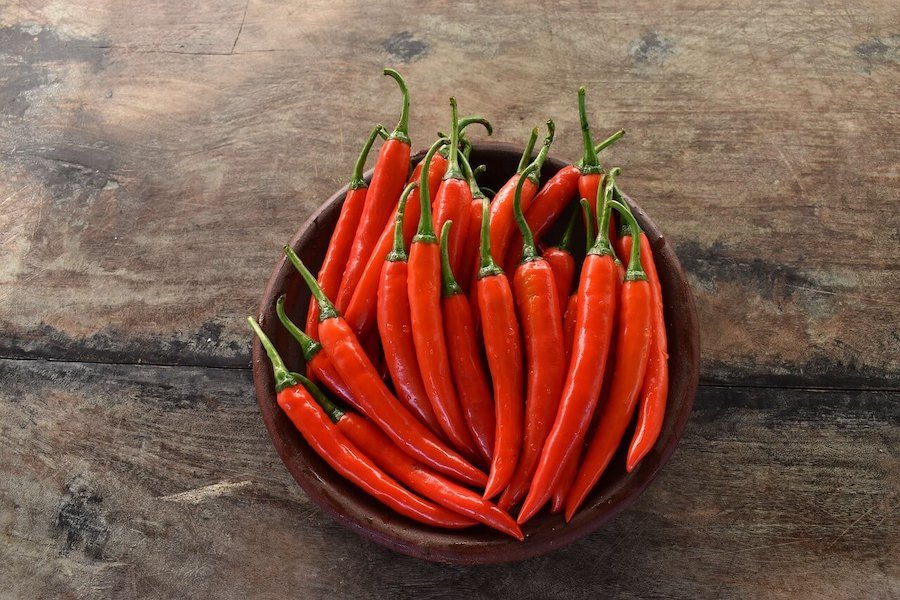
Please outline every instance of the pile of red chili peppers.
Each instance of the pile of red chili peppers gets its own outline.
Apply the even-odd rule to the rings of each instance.
[[[536,157],[532,159],[540,130],[533,130],[517,170],[491,198],[476,181],[483,168],[470,166],[466,127],[478,123],[492,134],[491,124],[479,117],[460,118],[452,97],[450,134],[440,135],[410,174],[409,91],[398,72],[385,69],[401,88],[404,109],[394,131],[375,126],[361,151],[321,268],[315,276],[288,245],[283,249],[312,293],[303,331],[288,318],[283,297],[276,303],[277,316],[301,347],[307,375],[289,371],[255,320],[248,319],[273,364],[279,405],[309,444],[336,471],[376,499],[410,519],[440,528],[463,528],[482,523],[523,541],[521,526],[547,504],[570,521],[613,460],[637,413],[624,461],[630,473],[654,446],[662,428],[668,387],[667,348],[662,292],[650,244],[615,185],[619,169],[603,170],[596,154],[625,134],[622,129],[595,147],[586,115],[584,87],[579,90],[578,103],[584,148],[583,158],[541,183],[540,172],[556,133],[552,120]],[[575,255],[573,230],[582,216],[587,242],[583,260]],[[384,138],[368,185],[361,174],[377,137]],[[567,223],[558,245],[547,244],[546,238],[556,222]]]

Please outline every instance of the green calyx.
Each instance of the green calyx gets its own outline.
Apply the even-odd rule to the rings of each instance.
[[[442,226],[440,238],[441,272],[442,290],[442,296],[447,297],[462,293],[462,289],[454,277],[449,257],[449,236],[452,225],[452,220],[448,220]]]
[[[479,279],[490,276],[499,275],[503,274],[503,270],[496,262],[491,254],[490,243],[490,218],[488,209],[489,205],[487,198],[482,199],[482,218],[480,236],[480,268],[478,274]]]
[[[594,147],[594,153],[599,154],[604,149],[613,144],[624,136],[627,131],[624,129],[620,129]],[[584,161],[582,157],[574,166],[582,172],[584,168]]]
[[[596,241],[594,230],[594,216],[589,202],[584,198],[580,199],[580,203],[582,210],[586,233],[586,251],[588,254]]]
[[[585,97],[586,93],[585,87],[581,86],[578,91],[578,103],[579,115],[584,147],[583,154],[581,161],[581,172],[584,174],[601,173],[602,171],[593,143],[589,124],[587,118]]]
[[[603,179],[602,185],[599,186],[596,200],[597,238],[595,243],[589,252],[591,254],[615,256],[609,238],[609,226],[610,212],[609,203],[611,200],[612,190],[617,176],[620,172],[620,169],[614,167]]]
[[[540,183],[540,170],[547,157],[555,135],[555,125],[552,120],[548,120],[546,123],[548,130],[548,134],[544,141],[537,157],[532,164],[536,164],[537,168],[528,175],[536,185]]]
[[[392,250],[386,255],[386,260],[390,262],[407,261],[408,257],[405,247],[405,242],[403,232],[403,224],[407,202],[409,197],[412,192],[419,184],[415,182],[410,182],[404,189],[402,193],[398,204],[397,213],[394,226]]]
[[[408,88],[406,83],[400,74],[395,69],[385,68],[383,74],[391,77],[396,81],[400,88],[403,96],[403,104],[399,121],[393,132],[390,134],[389,139],[395,139],[405,143],[410,144],[409,129],[409,120],[410,100]]]
[[[338,423],[347,411],[330,400],[324,392],[314,383],[306,377],[298,373],[292,373],[310,394],[316,402],[325,412],[333,423]]]
[[[284,363],[271,341],[262,330],[256,320],[248,315],[247,322],[260,341],[272,365],[275,380],[276,392],[280,392],[286,388],[298,385],[300,381],[286,367]]]
[[[290,246],[286,245],[282,249],[290,261],[300,274],[319,306],[319,321],[322,322],[331,318],[335,318],[339,316],[338,312],[333,304],[327,297],[315,278]]]
[[[413,240],[414,243],[418,242],[427,243],[437,243],[437,237],[434,230],[432,219],[430,192],[428,180],[428,175],[434,155],[441,147],[448,142],[444,139],[439,139],[431,145],[422,162],[422,167],[419,184],[419,191],[421,211],[417,232]]]
[[[451,127],[449,153],[447,157],[448,163],[447,169],[443,178],[444,180],[451,179],[463,179],[464,177],[460,168],[459,159],[460,129],[457,103],[455,98],[450,97],[451,115]]]
[[[620,214],[628,223],[631,230],[632,240],[630,256],[625,276],[625,281],[630,281],[647,280],[647,276],[641,264],[640,247],[640,236],[642,231],[634,216],[628,207],[624,204],[614,200],[609,200],[608,205],[613,209],[617,210]]]
[[[293,323],[286,314],[284,307],[285,303],[285,295],[281,295],[276,302],[276,312],[279,319],[282,324],[300,345],[304,359],[308,364],[322,349],[322,345],[318,342],[314,340]]]
[[[348,186],[350,190],[358,189],[367,187],[367,184],[363,178],[363,172],[368,155],[375,141],[379,136],[386,139],[388,134],[385,128],[380,124],[375,126],[369,136],[355,164],[353,172]]]
[[[571,212],[569,219],[558,244],[557,247],[571,254],[571,243],[578,212],[577,208]]]
[[[539,133],[538,128],[534,128],[531,133],[517,168],[517,174],[520,175],[531,162],[531,158]]]
[[[521,194],[524,183],[532,173],[540,169],[537,159],[525,169],[517,182],[514,198],[513,207],[513,214],[523,240],[521,257],[521,262],[529,262],[541,258],[537,250],[532,232],[526,220],[521,207]]]

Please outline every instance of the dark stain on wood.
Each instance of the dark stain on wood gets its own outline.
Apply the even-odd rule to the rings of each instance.
[[[75,475],[66,482],[65,491],[55,515],[52,525],[57,534],[64,537],[63,555],[67,555],[72,550],[81,549],[88,558],[99,560],[103,558],[104,549],[109,539],[110,529],[102,510],[103,497],[93,489],[88,481],[81,475]]]
[[[874,65],[885,65],[897,62],[900,58],[900,33],[889,37],[883,40],[877,37],[861,43],[857,44],[853,49],[856,55],[866,62],[866,72],[870,74]]]
[[[403,31],[394,34],[383,42],[383,46],[393,60],[404,63],[408,63],[419,59],[427,53],[428,49],[428,45],[424,41],[414,38],[411,32],[407,31]]]
[[[661,66],[674,51],[674,45],[672,41],[655,31],[650,31],[639,39],[632,43],[629,52],[634,61],[637,65],[646,65]]]

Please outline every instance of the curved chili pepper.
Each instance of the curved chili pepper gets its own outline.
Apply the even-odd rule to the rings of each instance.
[[[408,282],[411,318],[414,325],[412,332],[418,362],[428,396],[441,427],[453,445],[467,456],[472,457],[478,456],[476,446],[467,426],[454,385],[449,360],[441,313],[441,283],[440,252],[433,226],[431,206],[425,199],[428,195],[428,178],[422,177],[420,183],[421,211],[418,231],[412,242],[409,254],[409,275]],[[427,165],[441,143],[440,139],[429,150],[424,159]],[[453,162],[454,152],[452,148],[449,161]],[[459,140],[451,138],[451,146]]]
[[[381,469],[423,497],[454,512],[489,526],[522,541],[525,537],[516,523],[508,514],[470,490],[449,480],[408,456],[375,426],[362,416],[346,411],[332,403],[318,387],[306,378],[300,376],[300,380],[314,399],[331,418],[341,432]]]
[[[587,450],[578,474],[566,500],[566,520],[569,521],[597,482],[612,458],[633,415],[644,378],[650,351],[652,300],[652,290],[641,265],[640,244],[632,244],[628,268],[621,293],[621,308],[620,321],[617,333],[616,360],[608,399],[600,409],[597,428]],[[609,199],[609,206],[616,209],[629,222],[633,237],[639,237],[642,231],[626,206]]]
[[[332,296],[337,293],[363,209],[368,189],[368,185],[363,178],[363,170],[369,153],[377,136],[387,137],[387,133],[384,127],[379,124],[373,129],[356,161],[344,201],[317,278],[326,294]],[[317,339],[318,314],[318,306],[314,299],[310,298],[306,322],[306,330],[310,338]]]
[[[611,342],[617,301],[615,293],[618,274],[608,238],[602,229],[583,264],[578,293],[578,306],[571,362],[554,424],[542,451],[539,463],[517,521],[521,524],[527,521],[546,503],[565,470],[566,465],[580,451],[602,387],[607,359]],[[614,180],[615,173],[611,172],[606,181]],[[605,191],[606,184],[599,191]]]
[[[630,473],[656,443],[662,428],[667,400],[668,386],[668,369],[667,336],[665,326],[662,291],[651,248],[646,234],[642,232],[640,236],[640,249],[641,261],[651,288],[652,314],[650,353],[641,392],[637,426],[627,455],[626,468]],[[629,235],[619,237],[623,242],[624,255],[630,254],[633,238]]]
[[[513,288],[526,351],[527,368],[525,430],[522,448],[514,474],[499,503],[500,507],[506,509],[516,504],[526,493],[557,410],[565,379],[567,365],[564,352],[560,352],[563,346],[562,317],[554,273],[549,262],[540,256],[521,209],[519,193],[522,187],[518,186],[514,202],[514,215],[523,239],[521,262],[514,273]],[[523,172],[523,177],[538,165],[532,164]]]
[[[449,448],[433,433],[407,410],[387,388],[361,346],[353,331],[341,317],[332,303],[324,294],[314,278],[290,246],[285,246],[284,251],[310,289],[320,306],[320,340],[333,365],[359,402],[364,413],[378,425],[406,453],[443,473],[463,482],[480,486],[486,482],[486,476],[454,451]]]
[[[276,313],[282,324],[295,339],[298,343],[307,366],[308,370],[327,386],[332,392],[359,410],[360,404],[350,389],[337,372],[323,348],[321,344],[299,329],[288,317],[285,311],[285,295],[281,295],[276,301]]]
[[[560,478],[554,487],[551,496],[551,514],[557,514],[564,509],[567,496],[571,488],[577,474],[582,452],[578,451],[572,459],[562,467],[562,472]]]
[[[484,164],[473,170],[466,157],[461,157],[460,164],[472,192],[472,200],[469,206],[469,224],[466,238],[463,245],[459,268],[454,270],[457,282],[465,286],[462,291],[468,295],[474,287],[475,278],[477,274],[479,258],[479,245],[482,211],[482,201],[485,197],[475,178],[486,169]]]
[[[409,170],[410,156],[410,140],[408,130],[409,108],[409,95],[407,84],[396,70],[385,68],[384,74],[394,78],[400,87],[403,97],[403,106],[398,124],[381,148],[374,169],[369,189],[336,299],[336,304],[339,310],[343,311],[347,308],[365,267],[385,226],[389,221],[391,213],[406,181]]]
[[[457,105],[455,98],[451,98],[451,140],[448,156],[448,166],[439,189],[433,208],[434,214],[434,231],[441,231],[445,222],[452,220],[454,225],[449,242],[450,262],[453,269],[459,269],[469,224],[470,210],[470,205],[473,199],[473,193],[460,167],[459,148],[459,125]]]
[[[452,221],[447,221],[442,228],[440,242],[442,270],[442,312],[450,362],[465,419],[479,451],[488,465],[492,460],[495,436],[495,417],[490,385],[482,364],[470,305],[453,275],[448,248],[449,232]]]
[[[484,494],[484,498],[490,498],[503,490],[512,478],[519,455],[522,440],[524,391],[522,356],[519,329],[510,283],[491,254],[488,203],[486,198],[482,204],[482,223],[480,245],[481,266],[476,287],[486,356],[492,378],[496,423],[495,446],[488,482]],[[520,178],[518,188],[524,187],[527,178]]]
[[[583,163],[581,160],[574,165],[567,165],[561,169],[543,185],[526,212],[526,220],[535,238],[539,243],[576,196]],[[514,268],[519,258],[518,252],[521,242],[520,234],[516,230],[508,247],[504,264],[505,268]],[[626,134],[622,128],[594,147],[594,154],[598,153],[618,140]]]
[[[572,285],[575,272],[575,260],[570,249],[571,239],[578,211],[573,211],[559,244],[546,250],[542,253],[543,259],[547,261],[553,273],[559,302],[560,315],[564,314],[565,308]]]
[[[402,515],[425,524],[446,528],[461,528],[471,526],[473,521],[412,494],[384,472],[339,431],[334,422],[335,414],[327,415],[301,382],[302,376],[288,371],[273,345],[252,317],[248,317],[248,322],[260,340],[268,355],[274,371],[278,404],[314,451],[342,476],[367,493]]]
[[[408,295],[408,259],[403,238],[403,224],[405,211],[411,191],[418,187],[418,183],[410,183],[404,190],[399,202],[395,224],[393,249],[386,257],[381,273],[377,305],[377,323],[387,365],[397,396],[407,407],[414,414],[434,432],[442,435],[442,431],[427,396],[417,360],[411,332],[412,328]]]
[[[498,264],[502,264],[505,258],[507,250],[516,230],[515,220],[513,214],[513,201],[518,182],[524,170],[531,162],[530,158],[538,131],[536,127],[532,132],[516,173],[504,184],[494,197],[490,205],[490,238],[492,255]],[[547,124],[549,132],[535,161],[539,167],[529,175],[527,181],[523,184],[521,194],[521,204],[524,210],[528,209],[537,192],[540,181],[540,168],[546,158],[555,133],[555,125],[549,120]]]

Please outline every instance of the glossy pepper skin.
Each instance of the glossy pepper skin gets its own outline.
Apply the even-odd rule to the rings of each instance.
[[[278,404],[314,451],[342,476],[373,497],[397,512],[419,522],[443,528],[460,528],[472,526],[473,521],[412,494],[380,469],[340,432],[332,420],[317,403],[309,392],[301,383],[302,376],[288,371],[270,341],[252,317],[248,317],[248,321],[263,345],[272,363],[275,376]]]
[[[641,266],[640,243],[633,244],[628,268],[621,291],[621,310],[617,332],[616,357],[608,398],[600,409],[596,430],[589,444],[582,464],[566,500],[566,520],[570,521],[608,465],[625,432],[635,409],[645,374],[650,352],[652,301],[651,287]],[[634,218],[624,205],[612,200],[608,204],[617,210],[630,223],[633,237],[639,237],[641,232]]]
[[[579,285],[575,333],[571,359],[565,385],[554,424],[544,446],[536,472],[518,518],[520,524],[526,522],[546,503],[565,470],[565,466],[580,451],[600,393],[612,338],[614,318],[617,304],[616,289],[618,273],[609,243],[601,228],[600,233],[584,262]]]
[[[570,248],[572,234],[577,216],[577,211],[573,211],[562,238],[557,246],[549,247],[542,255],[552,270],[556,287],[560,315],[564,314],[575,273],[576,264]]]
[[[668,355],[662,290],[649,242],[643,231],[640,235],[640,248],[641,262],[651,289],[651,335],[650,352],[646,371],[641,389],[637,426],[629,448],[626,463],[627,470],[631,472],[654,446],[660,434],[664,419],[668,389]],[[622,256],[627,256],[631,253],[632,237],[628,235],[619,237],[622,242]]]
[[[526,493],[535,470],[545,441],[556,414],[565,379],[567,365],[563,348],[562,317],[554,273],[549,263],[538,254],[533,238],[527,226],[517,197],[514,209],[516,220],[523,235],[522,260],[513,277],[513,287],[526,353],[527,376],[525,410],[525,429],[521,453],[513,476],[499,503],[500,507],[506,509],[516,504]]]
[[[314,278],[290,247],[285,246],[284,250],[318,301],[320,308],[320,340],[333,365],[361,405],[362,411],[384,431],[404,452],[448,476],[468,484],[479,486],[486,482],[485,475],[448,447],[433,433],[407,410],[388,389],[374,366],[368,358],[351,328],[339,315],[333,304],[325,297]]]
[[[433,226],[431,205],[422,201],[418,233],[413,239],[409,255],[409,297],[412,321],[414,325],[412,333],[419,366],[427,394],[441,427],[453,446],[470,458],[478,456],[477,448],[466,423],[453,380],[444,331],[441,307],[441,277],[440,250]],[[451,131],[451,145],[448,157],[449,169],[458,170],[458,133],[454,117],[454,127]],[[426,165],[442,143],[439,139],[429,150],[424,159]],[[426,196],[428,181],[424,178],[420,181],[421,195]],[[455,101],[451,101],[451,108],[455,115]]]
[[[479,255],[481,223],[482,219],[482,205],[485,195],[477,184],[476,177],[480,171],[485,170],[483,165],[477,169],[473,170],[467,159],[461,155],[460,162],[463,171],[467,178],[472,194],[472,201],[469,206],[469,223],[466,238],[463,245],[459,268],[454,268],[453,272],[459,285],[463,286],[463,293],[474,296],[473,292],[480,261]],[[473,309],[478,307],[473,305]]]
[[[370,134],[357,160],[349,183],[348,190],[318,275],[319,284],[328,296],[333,296],[337,294],[362,212],[368,189],[368,185],[363,178],[363,170],[368,155],[378,135],[387,136],[383,125],[377,125]],[[306,322],[306,332],[313,340],[317,339],[318,315],[318,306],[314,299],[310,298]]]
[[[404,216],[411,192],[418,187],[418,183],[410,183],[404,190],[399,203],[395,224],[393,249],[387,256],[382,268],[378,291],[377,314],[377,323],[386,363],[398,397],[415,416],[435,433],[442,435],[442,431],[427,396],[417,360],[411,331],[412,327],[408,295],[408,266],[403,235]]]
[[[423,497],[454,512],[489,526],[522,541],[524,537],[519,527],[509,515],[467,488],[448,480],[422,464],[409,457],[375,426],[363,417],[343,410],[336,406],[308,379],[300,379],[313,397],[337,425],[340,431],[381,469]]]
[[[485,464],[490,464],[493,456],[496,424],[490,385],[483,366],[470,305],[453,275],[449,257],[449,233],[453,221],[449,221],[442,227],[440,244],[442,265],[442,312],[450,362],[460,401],[467,424]]]
[[[491,498],[505,489],[513,475],[519,455],[523,433],[524,382],[520,332],[511,288],[508,280],[491,255],[489,230],[488,204],[486,198],[483,203],[481,239],[481,262],[476,289],[481,319],[485,352],[492,380],[496,423],[495,445],[488,482],[484,494],[484,498]]]
[[[385,69],[384,73],[397,81],[403,95],[403,106],[398,124],[381,148],[374,169],[362,214],[356,232],[336,300],[337,309],[342,311],[346,310],[366,265],[382,232],[389,220],[397,200],[406,182],[410,163],[410,142],[408,130],[409,108],[409,94],[407,86],[400,74],[392,69]]]
[[[276,313],[282,324],[296,340],[300,346],[308,370],[312,374],[334,393],[355,408],[359,409],[360,404],[350,389],[337,372],[327,355],[324,351],[321,344],[299,329],[288,317],[285,311],[285,295],[281,295],[276,302]]]

